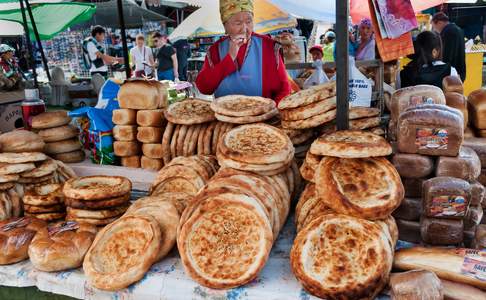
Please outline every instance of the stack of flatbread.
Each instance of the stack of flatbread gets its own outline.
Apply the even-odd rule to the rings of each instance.
[[[368,131],[377,135],[384,136],[385,132],[381,124],[380,109],[372,107],[349,107],[349,130],[361,130]],[[335,122],[330,122],[320,128],[320,134],[327,134],[332,133],[337,131],[336,127]]]
[[[132,186],[131,181],[124,177],[116,176],[89,176],[70,179],[64,184],[63,191],[67,213],[66,220],[71,221],[83,222],[99,226],[103,226],[112,222],[119,218],[127,209],[129,205],[130,195]]]
[[[79,140],[79,130],[74,126],[69,124],[71,120],[66,111],[48,111],[32,117],[32,128],[43,140],[46,144],[44,150],[45,153],[58,160],[68,163],[74,163],[84,161],[85,155]]]
[[[131,284],[140,280],[152,265],[167,255],[175,244],[177,227],[180,217],[180,213],[172,201],[171,197],[164,195],[141,198],[134,202],[122,217],[102,229],[96,237],[84,260],[83,268],[90,284],[99,289],[114,291],[127,287]]]
[[[294,155],[294,147],[289,137],[281,130],[275,127],[261,123],[257,123],[239,126],[227,132],[223,137],[218,146],[216,155],[221,166],[246,171],[255,172],[264,175],[275,175],[286,171],[291,165]]]
[[[333,121],[336,117],[336,83],[334,81],[321,85],[315,86],[288,96],[281,100],[281,101],[278,105],[282,121],[282,127],[289,129],[305,129],[314,128]]]
[[[26,190],[22,199],[25,215],[46,221],[47,222],[51,222],[64,219],[66,215],[66,211],[63,199],[62,188],[62,184],[52,183],[50,184],[43,184],[30,189]]]
[[[274,101],[271,99],[260,97],[255,97],[239,95],[231,95],[228,96],[217,98],[211,102],[211,108],[215,113],[216,119],[222,122],[237,124],[246,124],[262,122],[272,119],[279,114]]]
[[[183,265],[187,273],[200,284],[212,288],[223,289],[238,287],[251,281],[257,276],[264,266],[268,258],[272,246],[286,220],[290,207],[290,198],[300,180],[297,170],[290,168],[285,173],[269,176],[228,168],[218,170],[216,174],[208,183],[190,202],[182,215],[178,231],[177,244]]]
[[[303,130],[289,129],[282,129],[288,136],[292,142],[295,148],[295,152],[294,156],[299,166],[301,165],[311,145],[315,138],[314,130],[310,129]]]

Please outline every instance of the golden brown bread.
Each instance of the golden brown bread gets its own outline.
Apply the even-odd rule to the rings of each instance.
[[[278,107],[280,110],[291,109],[300,107],[317,102],[321,100],[329,98],[336,95],[336,81],[331,81],[331,82],[316,86],[314,86],[308,89],[300,91],[294,94],[288,96],[283,99],[279,102]]]
[[[0,134],[0,149],[4,152],[12,152],[16,153],[27,152],[43,152],[45,144],[40,136],[30,131],[24,130],[17,130],[6,133]],[[10,161],[6,162],[14,163]]]
[[[143,143],[161,143],[162,141],[163,132],[161,128],[157,127],[140,127],[142,126],[138,127],[138,132],[136,136],[138,141],[139,141]]]
[[[157,81],[153,80],[148,81],[148,80],[135,79],[126,81],[121,87],[118,94],[118,99],[120,108],[142,110],[163,108],[167,107],[167,96],[163,84]]]
[[[77,127],[70,125],[67,125],[63,126],[52,128],[47,129],[39,130],[38,135],[42,138],[44,142],[56,142],[64,140],[73,138],[78,137],[79,133],[79,129]]]
[[[474,91],[469,94],[468,99],[468,104],[469,118],[471,119],[471,123],[478,129],[486,129],[486,89],[482,88]]]
[[[137,139],[137,126],[135,125],[117,125],[113,127],[113,137],[118,141],[136,141]]]
[[[467,108],[467,101],[465,96],[459,93],[455,92],[448,92],[446,93],[445,94],[446,102],[447,106],[457,109],[463,114],[464,122],[464,128],[466,128],[468,124],[469,120],[469,114]]]
[[[163,109],[158,109],[156,110],[140,110],[137,112],[136,121],[139,126],[150,127],[162,127],[164,123],[165,119],[163,111]]]
[[[69,180],[64,184],[63,191],[65,197],[81,200],[97,200],[118,197],[130,193],[132,186],[131,181],[125,177],[117,176],[87,176],[85,177],[73,178]]]
[[[59,161],[61,161],[65,163],[76,163],[84,161],[85,157],[85,151],[81,149],[82,150],[77,150],[70,152],[54,154],[51,157]]]
[[[232,95],[214,99],[211,103],[211,108],[215,113],[226,116],[233,117],[238,117],[257,116],[262,115],[271,111],[276,108],[275,102],[271,99],[260,97],[254,97],[242,95]]]
[[[140,168],[140,156],[135,155],[135,156],[122,157],[121,160],[121,165],[125,167],[132,168]]]
[[[140,143],[136,141],[114,141],[113,145],[114,149],[114,152],[116,156],[124,157],[131,156],[135,156],[139,154],[140,154]]]
[[[68,116],[67,111],[48,111],[32,117],[32,128],[37,129],[44,129],[58,127],[66,125],[71,121],[71,118]]]
[[[433,300],[443,300],[443,287],[441,281],[433,272],[421,270],[413,270],[408,272],[398,273],[391,273],[390,280],[391,298],[395,300],[420,300],[424,299]]]
[[[71,139],[65,140],[57,142],[47,143],[46,144],[44,150],[46,154],[56,154],[72,152],[81,149],[81,145],[79,139],[77,138],[73,138]]]
[[[464,94],[464,90],[463,83],[460,77],[456,76],[447,76],[443,78],[442,84],[444,92],[445,93],[451,92],[455,92],[460,94]]]
[[[113,110],[112,120],[114,124],[119,125],[136,125],[136,121],[137,111],[132,109],[115,109],[117,110]]]
[[[168,108],[164,113],[165,117],[168,121],[176,124],[187,125],[199,124],[216,120],[213,112],[210,107],[210,102],[208,101],[197,99],[190,99],[182,101],[171,104]]]
[[[162,159],[151,158],[144,155],[141,158],[141,168],[143,169],[155,171],[159,171],[164,165],[164,163]]]
[[[70,198],[64,198],[64,202],[66,206],[75,208],[80,209],[91,210],[106,209],[114,207],[122,206],[128,204],[130,199],[130,193],[117,197],[94,201],[89,201],[81,200]]]

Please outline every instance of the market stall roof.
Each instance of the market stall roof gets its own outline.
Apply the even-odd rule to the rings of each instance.
[[[84,22],[90,19],[96,10],[96,6],[93,4],[68,2],[62,3],[43,3],[32,5],[32,12],[41,39],[46,40],[51,39],[53,36],[71,26],[78,23]],[[0,10],[0,20],[15,22],[22,25],[22,14],[19,8],[5,9],[3,6],[3,10]],[[1,32],[5,30],[5,35],[11,35],[17,31],[18,31],[18,27],[8,26],[11,28],[6,30],[2,28]],[[30,20],[27,20],[29,31],[32,39],[35,38]],[[15,30],[9,34],[8,30]]]
[[[224,34],[224,28],[220,18],[219,5],[217,0],[208,0],[203,3],[197,1],[187,1],[194,5],[203,6],[186,18],[171,34],[169,38],[184,37],[206,37]],[[259,33],[264,34],[279,30],[294,28],[297,24],[297,20],[278,8],[278,7],[266,0],[255,0],[255,6],[254,15],[255,31]]]
[[[157,13],[141,7],[132,0],[123,0],[123,7],[125,26],[128,28],[142,27],[143,22],[152,21],[156,22],[165,21],[173,22],[173,20]],[[91,21],[92,24],[104,26],[119,27],[119,21],[116,11],[117,8],[115,0],[97,3],[97,9]]]

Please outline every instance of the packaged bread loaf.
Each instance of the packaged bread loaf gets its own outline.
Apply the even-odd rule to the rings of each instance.
[[[461,113],[452,108],[445,109],[439,105],[422,105],[407,110],[400,115],[398,123],[398,148],[400,152],[407,153],[413,153],[436,156],[457,156],[461,145],[463,141],[464,128],[463,119]]]
[[[154,110],[139,110],[137,113],[136,121],[139,126],[148,127],[162,127],[165,119],[163,111],[163,109],[158,109]]]
[[[463,179],[468,181],[472,181],[478,178],[481,173],[481,163],[479,158],[475,151],[468,147],[462,146],[457,157],[449,157],[443,156],[439,157],[437,163],[436,176],[446,176],[458,178]]]
[[[444,94],[441,89],[434,86],[426,85],[418,85],[416,86],[408,87],[397,90],[393,93],[391,101],[391,119],[397,120],[402,112],[404,112],[407,108],[416,106],[422,104],[438,104],[445,105],[446,103]]]
[[[463,83],[460,77],[456,76],[447,76],[443,78],[442,85],[445,94],[446,93],[451,92],[455,92],[460,94],[464,94],[464,90]]]
[[[421,231],[420,222],[416,221],[410,221],[398,219],[396,219],[396,223],[398,228],[399,234],[399,238],[400,240],[409,242],[413,243],[417,243],[421,242]]]
[[[481,224],[477,226],[475,232],[475,236],[471,245],[472,248],[477,249],[485,249],[486,247],[486,225],[482,224]]]
[[[136,123],[137,111],[132,109],[115,109],[117,110],[113,110],[112,118],[112,122],[117,125],[136,125]]]
[[[471,138],[465,138],[463,143],[463,147],[464,146],[468,147],[474,150],[478,156],[481,162],[481,165],[486,167],[486,139],[484,138],[473,137]]]
[[[476,227],[475,226],[479,225],[483,217],[483,209],[480,205],[478,206],[470,206],[468,210],[464,219],[464,229],[467,230],[471,230]]]
[[[464,225],[463,220],[431,218],[423,216],[420,221],[421,231],[421,236],[423,241],[428,244],[433,245],[451,245],[458,244],[462,243],[463,239]]]
[[[120,88],[118,95],[118,99],[120,107],[123,108],[141,110],[146,110],[164,108],[168,106],[166,90],[162,83],[154,80],[145,80],[135,79],[133,80],[127,80]]]
[[[121,141],[136,141],[137,139],[137,126],[131,125],[117,125],[113,127],[113,135],[116,140]]]
[[[482,88],[477,90],[470,93],[468,97],[468,109],[471,121],[474,126],[479,129],[486,129],[486,89]]]
[[[410,178],[421,178],[426,177],[432,173],[434,169],[434,162],[431,157],[417,154],[398,153],[393,156],[392,161],[393,164],[397,170],[401,177]]]
[[[454,282],[449,280],[441,279],[443,290],[444,298],[447,300],[469,300],[473,299],[478,300],[486,300],[486,292],[467,284],[460,283]]]
[[[445,92],[446,102],[447,106],[457,109],[463,114],[464,122],[464,126],[467,127],[468,123],[468,118],[467,101],[464,95],[456,92],[447,92],[446,94]]]
[[[422,196],[422,192],[423,182],[427,180],[427,178],[402,178],[402,182],[404,186],[405,192],[405,197],[414,198],[421,198]]]
[[[133,156],[138,155],[140,152],[140,145],[138,142],[134,141],[116,141],[113,143],[114,151],[115,155],[120,157]]]
[[[449,177],[435,177],[424,182],[423,187],[423,205],[424,215],[428,217],[456,219],[461,219],[466,215],[468,207],[470,203],[471,195],[471,188],[468,182],[461,179]]]
[[[392,273],[390,276],[390,282],[389,282],[391,294],[391,299],[396,300],[443,300],[443,290],[441,281],[433,272],[422,270],[413,270],[402,273]]]
[[[420,198],[409,198],[405,197],[402,201],[400,205],[393,213],[393,217],[404,220],[415,221],[419,221],[422,211],[422,199]]]
[[[478,205],[481,205],[483,201],[483,199],[485,195],[485,189],[483,185],[477,181],[474,181],[470,183],[471,189],[471,204],[469,204],[474,206]]]

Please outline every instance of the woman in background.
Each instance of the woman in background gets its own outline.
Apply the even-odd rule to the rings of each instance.
[[[371,20],[369,19],[364,19],[360,22],[359,29],[359,34],[360,36],[359,45],[356,51],[355,55],[356,60],[375,60],[375,54],[376,42],[374,36]]]

